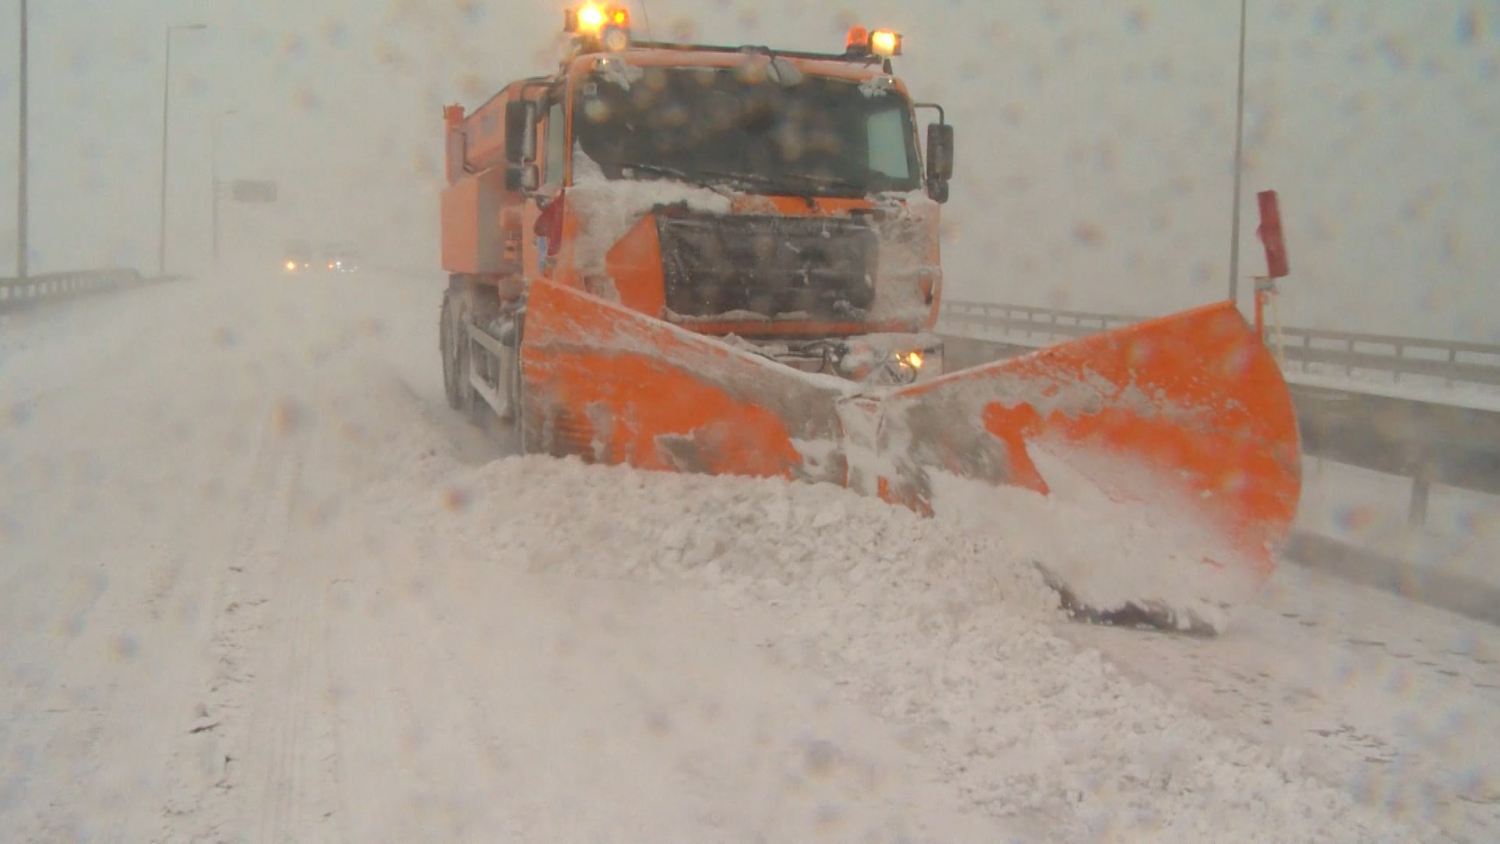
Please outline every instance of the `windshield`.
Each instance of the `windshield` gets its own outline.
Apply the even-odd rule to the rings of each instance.
[[[870,89],[854,82],[810,76],[787,88],[739,68],[646,68],[632,69],[628,87],[601,75],[582,82],[575,97],[574,138],[610,179],[673,176],[711,181],[719,178],[751,192],[838,195],[914,190],[921,186],[908,101],[894,91]]]

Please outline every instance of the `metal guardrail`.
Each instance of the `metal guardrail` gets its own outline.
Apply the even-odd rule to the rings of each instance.
[[[1396,335],[1286,327],[1268,331],[1267,343],[1281,350],[1287,362],[1297,362],[1305,372],[1312,363],[1344,368],[1346,376],[1358,369],[1390,373],[1397,384],[1403,374],[1442,378],[1449,387],[1459,383],[1500,386],[1500,345]],[[1144,316],[1095,313],[1027,306],[957,301],[944,301],[941,319],[956,325],[974,325],[1018,333],[1030,338],[1078,338],[1150,319]]]
[[[94,270],[52,273],[30,276],[24,280],[13,278],[0,278],[0,313],[31,307],[46,301],[53,301],[172,280],[179,276],[143,276],[134,268],[107,268]]]

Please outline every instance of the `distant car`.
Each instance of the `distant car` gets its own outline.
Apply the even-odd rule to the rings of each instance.
[[[335,246],[316,249],[303,242],[295,242],[286,249],[282,267],[286,273],[319,273],[334,272],[345,273],[354,272],[361,268],[358,253],[351,249]]]
[[[340,248],[334,248],[327,251],[323,262],[324,268],[329,271],[345,273],[355,272],[360,269],[360,259],[358,253],[352,249]]]
[[[299,241],[294,241],[288,245],[282,265],[283,270],[288,273],[310,272],[316,266],[314,251],[309,244]]]

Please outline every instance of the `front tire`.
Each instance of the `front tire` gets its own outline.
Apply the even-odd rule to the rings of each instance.
[[[473,392],[468,386],[467,343],[467,330],[461,320],[458,300],[461,294],[453,285],[444,292],[440,314],[440,349],[446,398],[451,409],[460,410],[464,409],[465,393]]]
[[[473,370],[472,349],[468,328],[480,310],[479,292],[475,285],[455,282],[445,292],[440,337],[444,369],[445,392],[451,407],[463,413],[470,423],[486,428],[493,411],[474,389],[470,379]]]

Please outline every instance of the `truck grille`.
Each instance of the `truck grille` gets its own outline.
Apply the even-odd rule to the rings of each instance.
[[[864,321],[874,299],[874,281],[878,260],[878,239],[873,229],[863,221],[846,218],[785,216],[711,215],[659,212],[657,216],[667,307],[673,316],[703,319],[744,317],[852,321]]]

